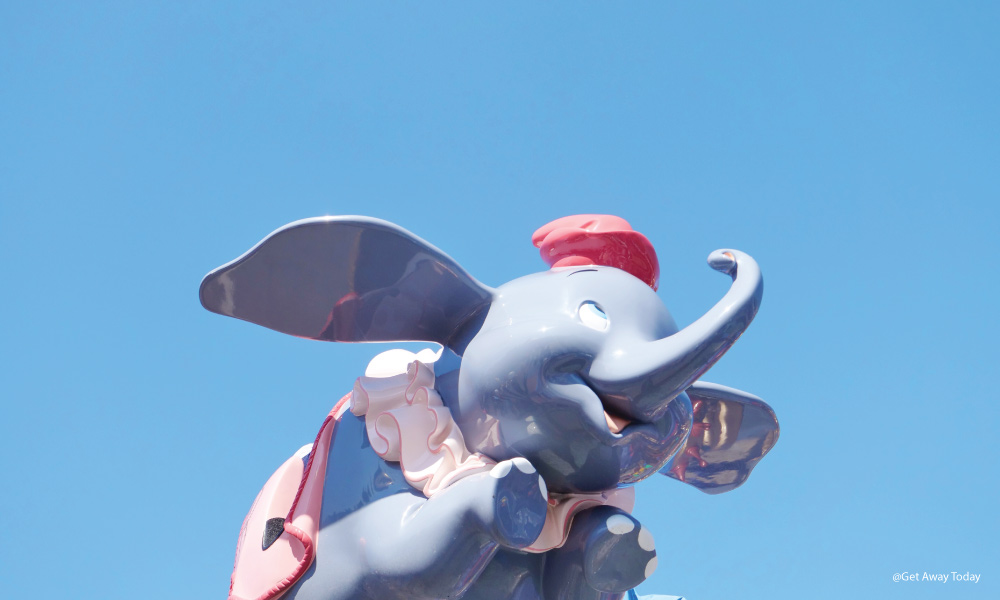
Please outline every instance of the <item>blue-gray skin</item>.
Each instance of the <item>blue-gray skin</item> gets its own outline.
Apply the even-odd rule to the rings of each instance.
[[[732,276],[734,283],[723,299],[699,320],[680,331],[652,288],[622,270],[600,266],[560,268],[519,278],[495,289],[481,285],[444,253],[395,225],[367,217],[328,217],[298,221],[279,230],[238,259],[210,273],[202,283],[201,298],[207,309],[308,339],[353,342],[419,340],[443,344],[445,353],[436,366],[438,392],[453,414],[470,448],[501,462],[493,472],[466,477],[428,500],[406,483],[397,464],[384,462],[371,449],[361,420],[347,413],[339,425],[330,452],[315,563],[285,598],[303,600],[462,598],[473,600],[614,600],[644,580],[654,555],[649,534],[632,516],[608,505],[578,514],[564,546],[539,555],[520,552],[540,534],[546,507],[546,492],[597,492],[632,484],[689,457],[678,452],[688,441],[692,420],[692,397],[730,420],[724,442],[706,443],[707,462],[688,467],[686,481],[712,494],[738,486],[776,439],[777,427],[769,408],[752,395],[697,381],[747,328],[760,303],[763,283],[755,261],[737,250],[716,251],[708,258],[712,268]],[[631,422],[619,434],[610,431],[604,412]]]

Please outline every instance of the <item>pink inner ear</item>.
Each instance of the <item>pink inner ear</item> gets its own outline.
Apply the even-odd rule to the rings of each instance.
[[[553,268],[558,267],[582,266],[585,265],[592,265],[595,263],[588,258],[581,256],[569,256],[559,260],[552,265]]]

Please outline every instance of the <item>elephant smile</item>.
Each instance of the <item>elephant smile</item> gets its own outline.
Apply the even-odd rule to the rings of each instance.
[[[638,421],[630,415],[626,415],[614,406],[616,405],[595,388],[585,376],[581,373],[579,376],[581,382],[597,397],[601,404],[606,424],[611,433],[619,435],[630,425]]]

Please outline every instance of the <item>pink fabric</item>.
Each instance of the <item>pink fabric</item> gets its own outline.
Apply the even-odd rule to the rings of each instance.
[[[386,377],[365,376],[357,379],[351,401],[351,412],[358,416],[364,416],[369,440],[374,451],[386,461],[399,462],[408,483],[429,497],[465,476],[490,470],[497,462],[480,454],[468,452],[462,433],[434,388],[435,376],[432,368],[417,359],[406,365],[406,372]]]
[[[283,464],[267,482],[250,509],[241,529],[230,587],[229,600],[276,600],[298,580],[314,559],[327,457],[337,421],[346,411],[349,395],[341,399],[325,420],[312,446],[307,464],[303,469],[301,457],[294,456]],[[265,552],[262,548],[262,539],[256,537],[264,532],[267,519],[285,517],[284,531]],[[254,532],[254,536],[247,540],[247,531]]]

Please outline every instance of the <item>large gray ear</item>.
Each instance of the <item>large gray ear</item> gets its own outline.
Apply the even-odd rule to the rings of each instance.
[[[368,217],[342,216],[304,219],[279,228],[239,258],[212,271],[203,279],[200,290],[201,303],[210,311],[256,323],[284,333],[315,340],[351,342],[426,341],[447,344],[469,318],[490,305],[493,291],[475,280],[445,253],[392,223]]]
[[[691,400],[694,415],[692,429],[687,443],[660,472],[712,495],[732,490],[745,482],[754,467],[775,444],[779,434],[779,426],[774,411],[759,398],[742,391],[712,383],[697,381],[685,391]]]

